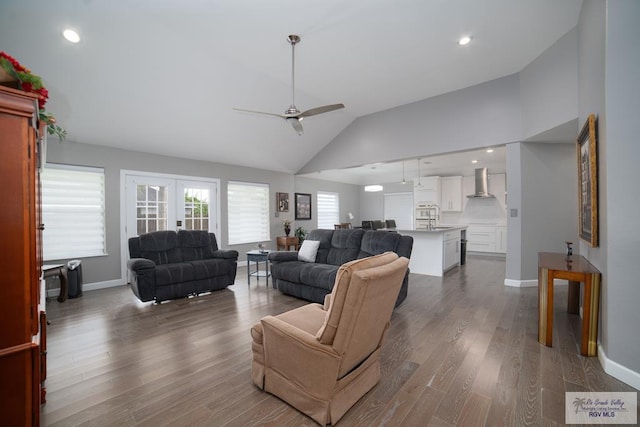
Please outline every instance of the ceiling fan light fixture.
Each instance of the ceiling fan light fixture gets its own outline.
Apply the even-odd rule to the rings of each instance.
[[[381,185],[366,185],[364,189],[365,192],[376,192],[383,191],[383,186]]]
[[[234,110],[244,112],[274,116],[282,118],[289,122],[299,135],[304,134],[301,122],[303,118],[317,115],[344,108],[344,105],[341,103],[322,106],[309,109],[302,112],[295,106],[294,97],[295,99],[295,45],[300,42],[300,37],[297,35],[288,35],[287,40],[292,47],[291,74],[291,104],[284,114],[271,113],[245,109],[233,108]]]

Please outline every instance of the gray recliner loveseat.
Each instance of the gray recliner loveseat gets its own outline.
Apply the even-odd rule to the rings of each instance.
[[[343,229],[329,230],[317,229],[311,231],[305,240],[320,241],[315,262],[299,261],[297,252],[291,251],[270,252],[269,257],[273,287],[284,293],[313,302],[320,303],[324,302],[325,295],[331,293],[339,267],[343,264],[353,260],[380,254],[389,251],[395,252],[402,257],[410,258],[412,250],[413,240],[412,236],[401,235],[397,232],[356,229]],[[395,306],[400,305],[407,295],[409,271],[407,269]]]
[[[233,284],[236,277],[238,252],[234,250],[219,250],[215,235],[207,231],[193,230],[180,230],[179,232],[171,231],[160,231],[143,234],[128,240],[130,257],[127,263],[128,274],[132,291],[143,302],[153,300],[158,303],[164,300],[179,298],[225,288]]]

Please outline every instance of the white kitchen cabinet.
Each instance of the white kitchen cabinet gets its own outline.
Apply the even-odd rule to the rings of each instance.
[[[491,225],[469,225],[467,232],[467,250],[474,252],[496,252],[496,235],[495,226]]]
[[[440,179],[441,187],[441,201],[440,206],[442,212],[461,212],[463,207],[462,198],[462,176],[453,176],[451,177],[443,177]]]
[[[443,271],[446,271],[455,266],[459,264],[460,260],[460,232],[461,231],[457,230],[444,233],[443,240]]]
[[[416,177],[413,181],[414,185],[414,189],[418,189],[430,191],[435,191],[440,192],[440,176],[429,176],[427,177]]]
[[[440,177],[434,176],[430,177],[414,178],[414,205],[423,204],[436,204],[440,207]]]
[[[471,224],[467,230],[467,250],[474,252],[506,253],[506,241],[507,231],[506,226],[496,225],[483,225]]]

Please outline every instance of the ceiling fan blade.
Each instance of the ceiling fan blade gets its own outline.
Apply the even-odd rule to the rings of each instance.
[[[302,125],[297,117],[291,117],[286,119],[289,122],[299,135],[303,135],[304,131]]]
[[[343,104],[339,103],[340,104],[334,104],[310,109],[305,111],[301,113],[298,117],[301,118],[312,116],[328,112],[340,109],[345,108]]]
[[[287,116],[286,115],[274,113],[264,112],[253,110],[234,108],[232,108],[233,110],[257,114],[268,115],[283,118],[285,118],[286,120]]]

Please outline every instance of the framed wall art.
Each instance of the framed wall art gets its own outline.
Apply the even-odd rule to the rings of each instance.
[[[598,181],[597,158],[597,122],[595,114],[590,114],[578,136],[577,143],[577,147],[579,194],[579,232],[580,238],[587,242],[591,247],[598,247]]]
[[[311,194],[303,193],[295,193],[295,220],[312,220],[311,211],[312,209]]]
[[[289,212],[289,193],[280,192],[276,192],[276,200],[277,212]]]

